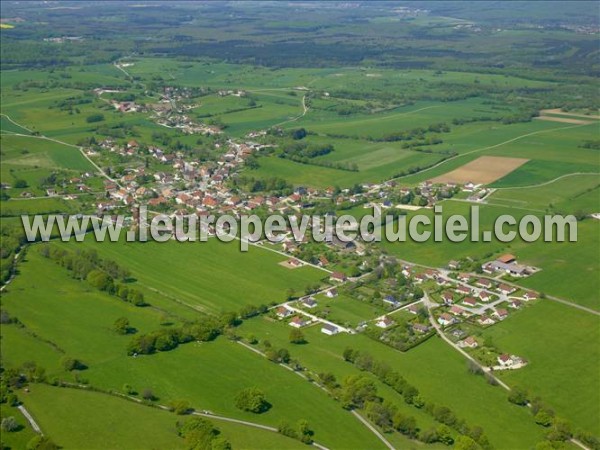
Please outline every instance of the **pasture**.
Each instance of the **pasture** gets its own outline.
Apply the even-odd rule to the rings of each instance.
[[[289,326],[280,322],[270,322],[263,318],[257,318],[245,322],[240,328],[247,335],[251,334],[260,340],[268,340],[274,345],[286,345],[298,359],[314,373],[332,372],[339,380],[350,374],[361,373],[355,366],[342,361],[342,352],[348,347],[370,353],[375,360],[385,361],[394,369],[399,371],[407,380],[419,390],[424,399],[451,408],[457,416],[465,419],[469,424],[481,426],[495,448],[527,449],[541,439],[544,430],[535,425],[528,412],[507,402],[505,390],[487,384],[483,378],[469,374],[463,357],[436,337],[405,353],[400,352],[360,334],[352,336],[344,333],[334,336],[327,336],[320,332],[320,327],[314,326],[304,329],[307,344],[288,347]],[[389,399],[406,413],[415,417],[420,427],[427,428],[434,423],[430,417],[422,411],[405,405],[402,399],[390,389],[378,383],[378,390],[382,396]],[[494,417],[486,413],[490,407],[494,409]],[[505,433],[506,426],[511,428],[512,433]]]
[[[600,186],[600,174],[574,174],[537,186],[506,188],[500,188],[488,197],[488,202],[499,205],[514,206],[535,210],[551,210],[566,213],[573,213],[577,211],[592,213],[600,209],[600,201],[598,195],[598,190]]]
[[[44,431],[62,448],[69,449],[83,448],[90,449],[130,449],[134,448],[157,449],[185,449],[185,441],[177,435],[176,423],[190,420],[189,416],[178,416],[168,412],[138,404],[102,393],[75,389],[52,387],[45,385],[34,385],[23,399],[26,406],[39,423]],[[258,450],[299,449],[303,444],[276,433],[213,419],[211,423],[221,431],[220,435],[229,441],[234,448],[254,449]]]
[[[600,374],[596,362],[600,356],[597,344],[600,338],[600,319],[588,313],[577,310],[555,302],[543,300],[534,306],[512,314],[511,318],[485,330],[482,335],[491,337],[495,345],[507,352],[524,357],[530,363],[524,368],[513,371],[500,372],[500,377],[508,384],[525,386],[530,392],[532,398],[538,396],[555,410],[558,416],[568,418],[576,427],[580,427],[592,433],[597,433],[600,420]]]
[[[303,293],[307,285],[313,285],[328,277],[328,273],[306,266],[291,271],[278,264],[289,258],[261,248],[251,246],[248,252],[240,252],[238,241],[223,243],[215,239],[210,239],[206,242],[179,242],[171,241],[164,243],[151,242],[143,243],[109,242],[99,243],[87,239],[83,245],[87,248],[94,248],[102,256],[117,262],[130,270],[138,284],[166,297],[174,297],[183,303],[207,312],[239,311],[242,306],[277,303],[286,299],[288,289],[294,289],[296,293]],[[81,244],[72,243],[73,248]]]

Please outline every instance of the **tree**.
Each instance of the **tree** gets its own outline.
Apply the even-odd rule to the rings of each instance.
[[[515,404],[522,406],[526,406],[528,401],[527,398],[528,394],[526,390],[519,386],[515,386],[510,393],[508,397],[508,401]]]
[[[306,343],[306,341],[303,333],[300,329],[294,328],[290,331],[289,338],[290,343],[295,344],[302,344]]]
[[[536,423],[540,425],[545,427],[549,427],[552,423],[553,418],[549,411],[542,409],[536,414],[534,419]]]
[[[231,446],[221,437],[219,437],[220,432],[218,428],[214,427],[208,420],[201,418],[195,417],[184,423],[177,423],[177,429],[179,436],[183,437],[186,443],[186,448],[197,450],[228,450]]]
[[[65,371],[82,370],[86,368],[85,364],[78,360],[77,359],[65,356],[61,360],[61,364]]]
[[[53,442],[47,437],[43,436],[36,436],[30,440],[27,444],[26,449],[29,450],[58,450],[60,447]]]
[[[152,401],[156,400],[156,398],[152,390],[148,388],[147,388],[142,391],[142,397],[143,399],[148,401]]]
[[[310,427],[307,420],[301,419],[298,423],[298,431],[300,438],[301,441],[306,444],[312,444],[313,440],[312,441],[312,437],[314,433],[310,428]]]
[[[391,430],[392,424],[392,418],[395,412],[388,406],[376,401],[371,402],[367,402],[365,408],[366,414],[369,419],[374,423],[385,431]]]
[[[182,415],[187,414],[192,410],[188,401],[184,400],[178,400],[170,403],[170,408],[178,415]]]
[[[21,427],[14,417],[13,416],[9,416],[2,419],[0,426],[1,430],[7,432],[13,432],[18,431]]]
[[[399,412],[397,412],[393,418],[393,426],[396,430],[405,435],[412,438],[416,437],[418,429],[415,418],[411,416],[406,416]]]
[[[235,397],[235,406],[240,409],[258,414],[265,412],[270,408],[270,405],[266,399],[263,391],[256,387],[250,387],[239,392]]]
[[[344,360],[350,362],[354,362],[354,361],[358,355],[358,352],[350,348],[346,348],[343,352],[343,356]]]
[[[446,445],[452,445],[454,442],[451,429],[447,426],[445,425],[441,425],[437,428],[436,432],[438,437],[439,442],[441,442]]]
[[[113,326],[113,330],[117,333],[123,335],[128,334],[130,331],[130,325],[129,320],[125,317],[121,317],[116,320]]]
[[[454,450],[478,450],[482,448],[471,438],[467,436],[459,435],[455,441]]]
[[[374,401],[377,397],[377,389],[372,379],[362,375],[353,375],[346,378],[342,384],[341,399],[343,407],[348,409],[355,408],[362,408],[367,401]]]
[[[92,115],[91,115],[86,118],[86,122],[89,123],[100,122],[104,120],[104,116],[101,114],[94,114]]]
[[[28,184],[26,180],[23,179],[19,179],[15,181],[14,187],[17,188],[27,188],[28,186]]]

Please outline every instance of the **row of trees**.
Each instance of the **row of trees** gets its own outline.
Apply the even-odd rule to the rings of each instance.
[[[46,244],[39,247],[41,255],[54,261],[71,272],[73,277],[80,280],[85,280],[91,285],[97,289],[118,297],[122,300],[133,304],[136,306],[145,306],[144,296],[142,292],[126,285],[115,281],[117,278],[125,282],[131,274],[128,270],[120,266],[114,261],[100,258],[95,250],[77,250],[73,252]]]
[[[508,401],[519,406],[528,406],[536,424],[548,429],[545,437],[547,443],[565,442],[574,437],[581,441],[590,448],[596,450],[600,449],[600,440],[596,437],[586,432],[582,431],[574,432],[569,422],[556,416],[555,412],[538,397],[531,399],[531,394],[524,388],[520,386],[515,386],[510,392],[508,396]],[[554,448],[551,443],[549,447]]]
[[[394,420],[398,412],[391,404],[380,401],[376,395],[376,388],[372,380],[363,375],[356,375],[347,379],[342,387],[342,401],[345,407],[357,407],[365,409],[373,421],[383,429],[394,428],[410,437],[419,439],[424,442],[441,442],[450,446],[454,441],[453,434],[457,433],[463,436],[460,440],[468,444],[472,441],[482,448],[490,448],[490,444],[481,427],[476,426],[470,427],[463,419],[459,419],[450,408],[425,401],[416,387],[407,382],[401,374],[393,370],[387,363],[374,360],[370,354],[348,348],[343,351],[343,359],[357,366],[360,370],[372,373],[382,382],[401,395],[406,403],[426,412],[441,425],[434,429],[428,430],[418,430],[414,419],[400,415]],[[373,406],[373,402],[379,403]]]
[[[218,318],[207,316],[202,319],[194,322],[187,323],[180,327],[157,330],[152,332],[135,336],[129,344],[127,348],[128,355],[143,354],[152,354],[158,351],[168,351],[174,349],[180,344],[195,341],[207,342],[213,340],[223,332],[224,328],[229,325]]]

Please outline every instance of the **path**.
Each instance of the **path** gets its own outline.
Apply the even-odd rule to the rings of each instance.
[[[303,112],[299,115],[291,119],[272,125],[272,127],[277,127],[283,125],[287,123],[293,122],[298,120],[305,116],[309,109],[306,105],[306,93],[302,98],[302,102]]]
[[[372,425],[362,416],[355,410],[353,410],[350,412],[368,428],[391,450],[395,450],[395,449],[389,441]]]
[[[599,176],[600,173],[596,172],[597,173],[591,172],[576,172],[574,173],[565,174],[549,181],[537,184],[524,186],[507,187],[503,187],[495,188],[496,191],[504,190],[523,189],[527,189],[541,187],[549,185],[564,178],[575,176]]]
[[[362,417],[359,413],[354,410],[349,411],[374,434],[391,450],[396,450],[376,428],[372,426],[372,424]],[[279,363],[278,365],[291,371],[295,374],[306,380],[309,380],[311,384],[312,384],[319,388],[328,394],[331,394],[326,388],[314,380],[311,380],[302,373],[283,363]],[[235,341],[239,344],[264,358],[266,358],[265,354],[259,350],[241,341]],[[315,443],[312,444],[320,448],[324,448],[323,447]]]
[[[41,429],[37,423],[26,408],[22,405],[20,405],[16,408],[18,408],[28,421],[35,432],[43,435]]]
[[[44,135],[27,135],[19,133],[11,133],[12,136],[26,137],[46,140],[70,147],[78,149],[85,159],[105,178],[110,181],[114,183],[120,188],[123,186],[116,180],[112,178],[91,159],[85,152],[84,148],[80,146],[73,144],[68,143],[57,139],[48,137]],[[6,114],[1,114],[4,116],[14,124],[28,130],[26,127],[14,121]]]

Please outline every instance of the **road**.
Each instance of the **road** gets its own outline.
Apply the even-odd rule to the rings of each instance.
[[[72,144],[42,135],[29,135],[18,133],[10,133],[11,136],[15,136],[33,138],[41,139],[46,140],[74,148],[78,149],[80,152],[101,175],[108,180],[116,184],[120,189],[123,186],[116,180],[112,178],[93,161],[85,152],[83,147]],[[14,124],[28,130],[24,125],[19,124],[13,120],[6,114],[1,114],[4,116]]]
[[[350,412],[368,428],[391,450],[395,450],[395,446],[394,448],[389,441],[381,434],[377,428],[376,428],[356,411],[357,410],[353,410]]]
[[[429,314],[429,319],[431,324],[434,328],[439,336],[449,345],[464,356],[467,359],[482,370],[485,374],[486,373],[507,391],[511,390],[509,386],[492,374],[489,369],[482,365],[475,359],[446,336],[441,327],[434,318],[433,314],[431,312],[432,306],[436,304],[429,299],[427,292],[424,295],[424,302],[427,307]]]

